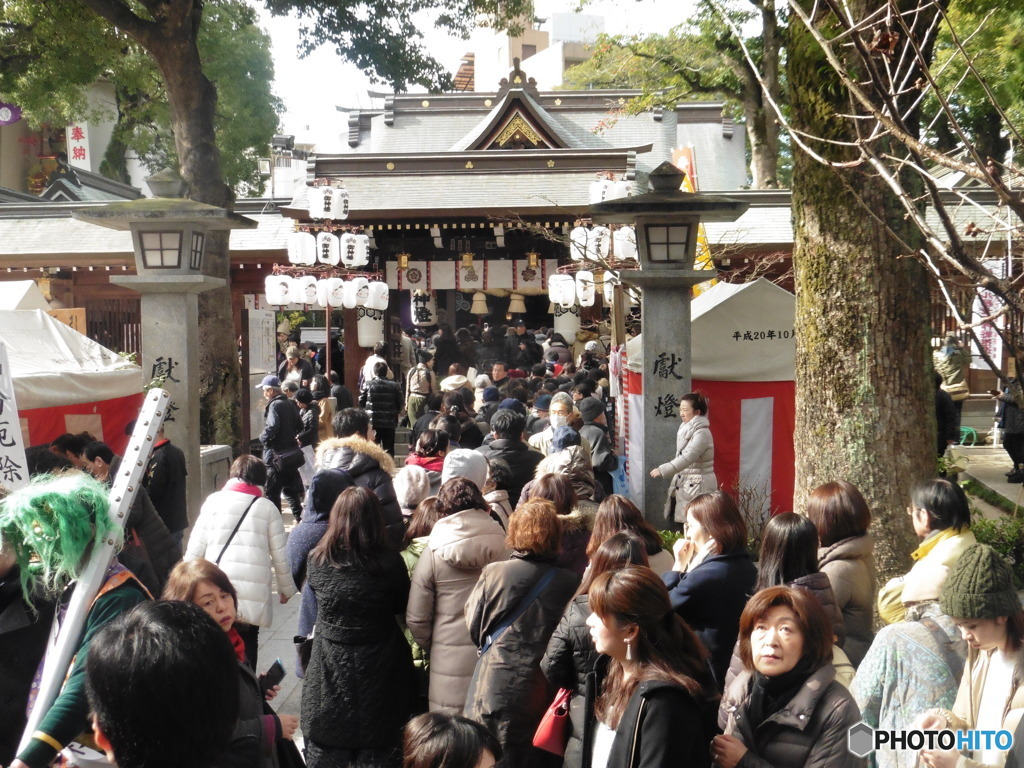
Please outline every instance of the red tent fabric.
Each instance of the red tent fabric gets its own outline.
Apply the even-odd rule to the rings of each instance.
[[[721,487],[739,497],[747,508],[763,508],[774,514],[792,510],[795,470],[793,435],[795,425],[794,336],[795,297],[790,293],[762,278],[746,284],[717,284],[693,300],[691,309],[692,363],[692,389],[701,391],[709,401],[709,419],[715,443],[715,473]],[[623,430],[631,494],[641,494],[643,468],[638,466],[639,451],[629,449],[643,439],[641,400],[643,367],[639,337],[628,342],[620,412],[629,413],[628,428]]]

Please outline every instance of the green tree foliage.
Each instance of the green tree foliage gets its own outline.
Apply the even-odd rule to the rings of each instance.
[[[178,165],[165,84],[153,60],[139,44],[74,2],[14,0],[0,5],[0,93],[21,106],[30,122],[62,125],[75,120],[115,121],[113,136],[101,171],[111,177],[126,181],[125,152],[132,149],[151,170]],[[273,69],[268,36],[258,27],[255,11],[242,0],[216,0],[207,5],[197,42],[207,75],[219,87],[215,122],[226,182],[241,193],[257,194],[263,190],[257,163],[277,127],[281,103],[272,93]],[[88,93],[96,82],[109,82],[115,95],[114,103],[89,104]]]
[[[951,125],[954,121],[964,128],[969,142],[976,146],[980,155],[1003,161],[1009,146],[1005,116],[1014,124],[1024,124],[1024,9],[993,0],[956,0],[950,4],[936,44],[934,71],[939,90],[948,101],[950,115],[944,114],[933,94],[925,103],[925,114],[929,117],[930,133],[939,149],[948,152],[964,142]]]
[[[422,27],[427,19],[436,27],[451,34],[466,36],[476,23],[517,32],[522,29],[522,20],[532,13],[532,0],[365,0],[359,3],[340,2],[336,0],[264,0],[266,6],[275,16],[296,12],[302,21],[300,53],[306,55],[322,45],[332,45],[340,57],[355,64],[373,81],[390,85],[397,92],[403,92],[413,85],[440,90],[451,89],[453,82],[452,75],[425,49]]]
[[[682,101],[722,100],[746,125],[750,146],[752,186],[760,188],[777,186],[779,179],[779,131],[763,96],[763,87],[775,98],[781,90],[780,69],[782,51],[780,29],[785,20],[771,0],[735,0],[726,10],[734,27],[752,31],[743,41],[755,64],[748,62],[739,40],[722,21],[707,0],[702,0],[688,23],[662,34],[644,36],[602,35],[596,43],[594,57],[566,71],[564,87],[573,89],[618,88],[640,89],[641,95],[625,108],[633,114],[658,106],[670,108]]]
[[[704,33],[704,24],[680,26],[665,33],[644,36],[600,35],[595,45],[593,57],[566,70],[562,88],[579,90],[602,89],[640,89],[644,94],[630,105],[630,112],[637,112],[656,106],[669,108],[684,100],[724,100],[738,111],[740,85],[726,57],[716,48],[714,39]]]

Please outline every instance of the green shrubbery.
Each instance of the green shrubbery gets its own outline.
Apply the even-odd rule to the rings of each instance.
[[[1024,518],[1016,517],[1003,517],[996,520],[986,519],[976,516],[972,516],[971,529],[979,542],[991,546],[1003,556],[1012,567],[1017,587],[1024,588]]]

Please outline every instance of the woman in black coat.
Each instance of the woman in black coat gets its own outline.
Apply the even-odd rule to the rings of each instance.
[[[571,732],[564,756],[563,768],[590,768],[583,765],[583,743],[587,721],[585,711],[585,688],[587,675],[595,671],[598,656],[586,622],[590,614],[588,591],[596,577],[606,572],[632,565],[647,566],[646,544],[638,535],[629,531],[621,531],[608,538],[594,553],[584,579],[576,595],[569,604],[551,638],[541,664],[542,670],[553,689],[564,688],[571,690],[570,709]]]
[[[328,531],[309,557],[306,578],[317,599],[318,615],[311,657],[302,692],[301,717],[307,745],[307,766],[330,768],[353,765],[391,767],[400,765],[402,728],[412,714],[416,690],[411,651],[394,617],[405,612],[409,590],[408,572],[399,553],[389,550],[378,498],[366,488],[354,487],[343,491],[332,508]]]
[[[532,746],[533,735],[552,697],[552,692],[539,666],[550,637],[578,583],[577,576],[555,564],[560,532],[558,520],[551,503],[544,500],[530,500],[519,507],[509,519],[507,542],[513,553],[511,559],[486,565],[466,604],[466,619],[472,641],[483,650],[477,663],[466,699],[465,715],[487,726],[498,739],[505,756],[504,764],[514,768],[548,765],[550,756]],[[522,604],[537,584],[543,587],[527,606]]]
[[[589,592],[591,614],[587,621],[597,651],[608,658],[607,672],[599,687],[587,682],[587,714],[594,718],[584,737],[583,765],[592,768],[710,768],[708,745],[714,730],[714,705],[717,700],[703,647],[690,628],[672,611],[666,588],[648,567],[629,566],[603,574],[594,580]]]
[[[672,606],[680,617],[692,628],[711,655],[711,663],[719,693],[724,688],[726,675],[738,633],[739,618],[749,596],[753,593],[757,570],[746,549],[746,526],[734,500],[721,490],[696,496],[686,507],[685,539],[677,540],[674,550],[676,560],[672,570],[661,576],[669,590]]]

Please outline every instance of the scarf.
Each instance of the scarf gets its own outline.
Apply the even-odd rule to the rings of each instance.
[[[763,722],[786,706],[792,699],[815,670],[809,657],[805,656],[798,661],[795,667],[787,672],[771,677],[766,676],[756,671],[753,675],[752,688],[749,707],[749,719],[753,730],[759,727]]]
[[[697,414],[688,422],[681,423],[681,428],[677,431],[676,442],[676,455],[678,456],[686,447],[696,431],[700,428],[709,428],[710,424],[706,416]]]
[[[231,478],[226,482],[223,490],[228,491],[234,491],[254,496],[258,498],[263,496],[262,490],[257,486],[247,484],[236,478]]]
[[[246,655],[244,642],[241,636],[233,626],[228,631],[228,638],[232,644],[236,656],[239,662],[246,663]]]

